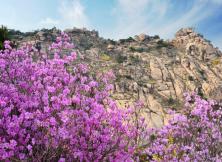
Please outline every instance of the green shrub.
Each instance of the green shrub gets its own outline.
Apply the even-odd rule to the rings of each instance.
[[[181,107],[181,103],[178,99],[174,99],[171,95],[167,100],[168,105],[173,109],[177,109]]]
[[[145,50],[142,48],[137,48],[136,51],[140,53],[141,53]]]
[[[204,76],[205,73],[204,70],[200,69],[201,70],[198,70],[201,75]]]
[[[175,101],[172,97],[171,95],[168,100],[168,104],[172,105],[173,103],[174,105]]]
[[[127,42],[127,40],[125,39],[120,39],[119,41],[121,44]]]
[[[152,79],[151,79],[147,82],[150,84],[156,84],[158,82],[156,80]]]
[[[111,59],[111,58],[108,54],[104,53],[103,52],[100,56],[100,59],[103,61],[110,61]]]
[[[137,48],[130,46],[129,49],[131,52],[140,52],[138,53],[144,52],[144,49],[141,47]]]
[[[157,35],[156,35],[152,38],[156,39],[160,39],[161,38]]]
[[[197,95],[203,98],[204,98],[204,94],[202,89],[203,88],[199,87],[197,89]]]
[[[125,40],[129,42],[131,42],[135,40],[131,37],[130,37]]]
[[[192,76],[188,76],[188,80],[190,81],[194,81],[194,78]]]
[[[201,69],[198,70],[198,71],[200,74],[202,78],[202,79],[206,81],[207,79],[206,74],[205,76],[205,71]]]
[[[127,57],[125,56],[123,56],[119,54],[119,55],[116,56],[116,60],[118,63],[122,63],[127,60]]]
[[[117,44],[115,43],[117,42],[111,39],[108,39],[108,42],[113,45]]]
[[[138,56],[132,56],[131,54],[130,59],[132,62],[133,63],[138,63],[140,61]]]
[[[162,40],[161,40],[157,42],[157,48],[167,47],[171,45],[170,44]]]
[[[215,59],[211,61],[211,65],[214,66],[221,64],[220,63],[220,59]]]
[[[88,50],[93,47],[93,43],[88,43],[84,45],[84,49],[87,50]]]
[[[3,49],[4,44],[3,46],[3,44],[5,40],[9,40],[9,35],[7,27],[6,27],[2,25],[0,28],[0,49]]]
[[[130,46],[129,49],[131,52],[135,52],[136,51],[135,47]]]
[[[126,79],[132,80],[133,79],[131,75],[125,75]]]
[[[131,37],[130,37],[126,39],[120,39],[119,42],[121,43],[125,43],[134,41],[135,40]]]

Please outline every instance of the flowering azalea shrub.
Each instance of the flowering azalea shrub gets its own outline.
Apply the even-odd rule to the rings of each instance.
[[[99,75],[96,79],[91,77],[87,66],[83,64],[79,64],[75,63],[77,56],[75,52],[66,52],[73,48],[70,38],[63,32],[50,47],[48,54],[39,53],[29,45],[24,46],[17,50],[11,48],[9,40],[5,42],[5,49],[0,52],[0,161],[85,161],[133,161],[134,155],[137,150],[138,137],[141,133],[138,126],[137,128],[131,118],[135,112],[132,108],[124,109],[120,109],[115,102],[108,96],[113,86],[108,82],[115,76],[110,72],[103,75]],[[143,122],[138,121],[141,126]]]
[[[190,95],[186,94],[186,99],[185,112],[182,114],[172,114],[173,118],[168,122],[170,123],[159,130],[154,131],[150,138],[150,142],[148,147],[144,156],[145,159],[150,159],[150,161],[182,161],[180,162],[188,161],[186,162],[195,161],[207,161],[205,162],[213,161],[220,162],[222,159],[222,110],[221,106],[214,101],[207,101],[198,96],[194,94]]]
[[[85,64],[77,63],[77,54],[70,50],[74,47],[66,33],[62,33],[49,48],[48,53],[40,53],[30,45],[26,45],[16,50],[11,47],[9,41],[5,41],[5,49],[0,51],[0,161],[57,161],[61,162],[78,161],[121,161],[165,161],[221,161],[222,157],[222,110],[220,105],[214,101],[207,101],[194,94],[186,96],[185,112],[180,114],[176,113],[172,113],[172,118],[167,125],[160,129],[148,129],[144,123],[144,119],[140,119],[142,103],[138,102],[133,106],[126,106],[126,108],[119,108],[114,100],[110,96],[113,87],[110,81],[115,77],[111,71],[104,74],[97,74],[95,79],[91,76],[90,70]]]

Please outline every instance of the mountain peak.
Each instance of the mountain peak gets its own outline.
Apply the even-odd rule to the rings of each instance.
[[[222,53],[221,52],[219,49],[214,47],[210,41],[204,38],[204,36],[194,30],[194,28],[183,28],[176,32],[175,37],[172,41],[172,42],[174,45],[176,47],[180,49],[185,52],[189,55],[194,55],[199,57],[203,59],[210,60],[213,58],[215,58],[217,56],[221,56]],[[207,53],[207,57],[206,55]]]

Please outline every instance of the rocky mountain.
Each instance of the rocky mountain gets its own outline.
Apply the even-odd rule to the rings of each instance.
[[[97,31],[89,31],[85,29],[81,29],[73,28],[74,29],[65,30],[69,35],[76,46],[77,51],[85,57],[85,62],[89,63],[95,73],[112,69],[116,75],[116,79],[114,83],[115,89],[113,96],[118,101],[120,105],[124,105],[139,99],[145,103],[145,107],[143,110],[143,114],[150,126],[159,127],[163,125],[168,120],[167,110],[174,109],[178,111],[182,111],[183,99],[183,93],[195,91],[200,95],[207,98],[214,98],[218,100],[222,100],[222,54],[220,50],[216,48],[207,40],[201,35],[197,33],[191,28],[182,29],[177,32],[173,40],[167,41],[159,38],[159,36],[150,36],[142,34],[126,39],[121,39],[117,41],[101,38]],[[10,31],[13,39],[18,45],[24,43],[38,44],[39,50],[46,51],[49,44],[54,40],[60,31],[55,28],[51,29],[43,29],[39,31],[24,33],[13,30]]]

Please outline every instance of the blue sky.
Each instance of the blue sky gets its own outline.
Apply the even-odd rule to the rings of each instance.
[[[207,38],[212,41],[214,45],[220,47],[222,50],[222,0],[9,0],[1,1],[0,24],[3,24],[10,28],[18,29],[22,31],[30,31],[42,28],[51,28],[55,26],[61,29],[76,27],[80,28],[85,27],[89,29],[94,29],[99,31],[100,36],[113,39],[125,38],[136,35],[136,34],[145,33],[149,35],[156,35],[156,34],[165,39],[171,39],[174,35],[176,31],[183,27],[193,27]]]

